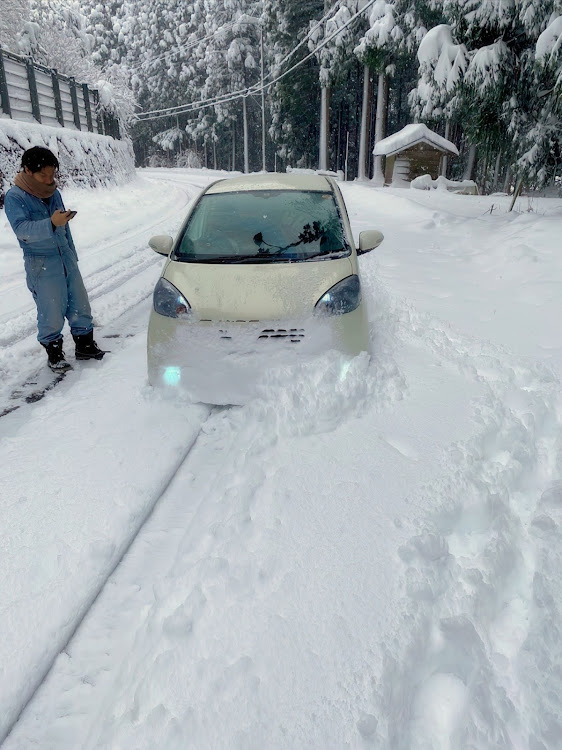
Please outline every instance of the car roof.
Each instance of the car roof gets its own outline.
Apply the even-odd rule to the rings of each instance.
[[[259,173],[220,180],[212,184],[205,193],[209,194],[235,192],[250,190],[288,190],[311,191],[324,191],[332,189],[330,183],[325,176],[316,174]]]

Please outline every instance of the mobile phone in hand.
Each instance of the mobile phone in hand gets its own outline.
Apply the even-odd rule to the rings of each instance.
[[[68,210],[66,213],[68,214],[68,218],[69,220],[75,217],[77,213],[77,211],[73,210]]]

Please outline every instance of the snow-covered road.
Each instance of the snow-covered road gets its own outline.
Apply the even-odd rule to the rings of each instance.
[[[1,750],[248,748],[378,748],[386,750],[557,749],[562,735],[561,633],[562,469],[560,380],[562,372],[562,265],[556,256],[562,201],[534,200],[533,211],[507,215],[508,199],[374,189],[356,184],[342,185],[355,233],[372,226],[386,233],[383,245],[360,262],[372,325],[373,359],[357,358],[344,379],[334,356],[280,373],[267,391],[244,407],[221,409],[166,400],[145,385],[144,338],[152,288],[162,261],[145,247],[149,234],[177,230],[187,203],[209,176],[161,170],[143,174],[130,188],[64,196],[80,212],[73,229],[101,336],[112,336],[112,355],[77,369],[39,403],[24,406],[0,419],[0,629],[0,738],[12,729]],[[6,395],[41,355],[33,341],[33,318],[14,244],[3,233],[0,249],[8,302],[0,305],[3,387]]]

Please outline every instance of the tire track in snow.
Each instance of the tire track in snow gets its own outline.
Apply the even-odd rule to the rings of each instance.
[[[399,553],[404,569],[405,614],[396,640],[386,646],[384,674],[373,696],[374,714],[380,717],[376,747],[395,748],[444,749],[558,748],[562,725],[556,699],[562,692],[562,680],[557,668],[562,656],[559,602],[562,597],[559,573],[562,551],[562,466],[560,380],[548,367],[518,358],[489,343],[466,338],[447,325],[405,307],[394,309],[398,337],[430,349],[438,358],[455,366],[468,377],[487,385],[487,395],[476,411],[479,432],[467,442],[452,446],[444,458],[445,472],[442,482],[424,488],[430,505],[441,507]]]
[[[263,556],[263,548],[275,547],[275,519],[263,529],[254,520],[265,485],[276,471],[264,459],[281,436],[307,434],[332,429],[344,413],[359,413],[374,395],[386,405],[400,394],[399,373],[382,367],[368,373],[366,357],[354,360],[347,380],[341,378],[337,361],[329,357],[309,372],[310,380],[306,388],[281,375],[277,397],[259,399],[239,409],[219,408],[211,412],[188,455],[168,486],[166,503],[160,500],[110,581],[94,603],[80,633],[60,659],[21,723],[29,727],[34,717],[42,715],[46,701],[54,725],[43,727],[37,722],[41,747],[59,747],[144,746],[158,713],[157,727],[169,722],[169,740],[160,746],[180,745],[201,718],[195,716],[181,728],[162,700],[166,685],[174,684],[176,670],[186,670],[194,674],[212,672],[216,665],[203,654],[197,634],[208,628],[213,632],[230,608],[266,595],[271,585],[277,586],[289,573],[276,555]],[[239,681],[255,680],[256,663],[247,656],[232,665],[219,691],[229,696]],[[30,736],[16,730],[8,742],[9,747],[24,747]],[[66,703],[70,686],[74,689],[72,710],[53,710],[53,695],[59,707]],[[213,689],[214,681],[208,678],[195,688],[199,691]],[[60,722],[64,723],[64,741],[61,734]]]
[[[138,518],[137,524],[131,528],[131,533],[128,538],[123,539],[117,556],[112,566],[104,575],[100,576],[97,587],[90,598],[74,613],[72,628],[68,632],[64,641],[59,644],[57,651],[41,673],[37,673],[37,682],[27,690],[25,700],[9,724],[2,727],[2,735],[0,735],[0,745],[4,742],[9,736],[27,707],[32,703],[60,655],[66,652],[70,643],[100,596],[107,582],[119,567],[133,544],[152,515],[173,482],[181,467],[186,461],[201,435],[203,434],[205,422],[203,422],[199,430],[191,439],[168,474],[162,478],[160,487],[152,501],[147,504],[146,512]],[[214,410],[210,408],[206,418],[210,419]]]

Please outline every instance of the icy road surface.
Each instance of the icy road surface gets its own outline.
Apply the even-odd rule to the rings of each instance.
[[[39,403],[22,407],[0,419],[0,736],[3,750],[296,749],[477,750],[559,748],[562,735],[561,635],[562,477],[560,378],[562,371],[562,267],[558,253],[562,200],[521,200],[518,213],[507,214],[508,199],[342,185],[355,233],[370,227],[384,231],[385,243],[359,261],[372,324],[372,358],[358,357],[344,374],[335,355],[283,372],[264,395],[243,407],[218,409],[164,399],[145,384],[145,335],[151,290],[163,261],[145,246],[150,234],[176,231],[188,203],[211,175],[186,171],[144,170],[130,187],[64,195],[79,211],[73,229],[98,328],[95,337],[113,351],[101,362],[81,365]],[[0,319],[2,395],[6,398],[43,355],[34,341],[34,315],[23,278],[19,250],[2,224]]]

